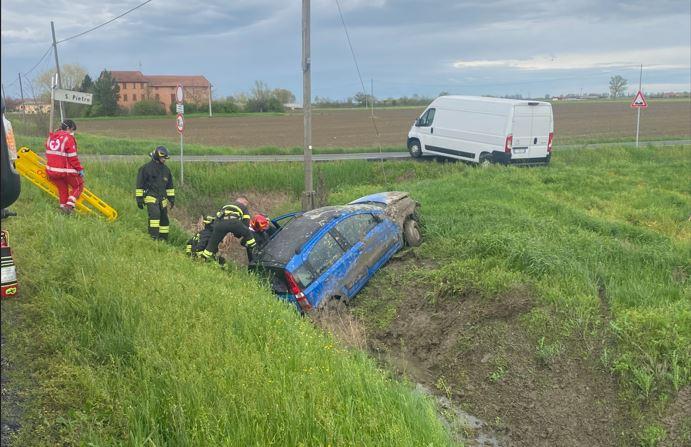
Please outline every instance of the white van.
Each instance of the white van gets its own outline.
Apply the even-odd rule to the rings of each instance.
[[[444,96],[436,98],[415,122],[408,135],[407,145],[411,156],[415,158],[425,155],[436,155],[478,163],[484,162],[545,164],[550,161],[552,151],[553,131],[553,117],[551,104],[546,102],[469,96]]]

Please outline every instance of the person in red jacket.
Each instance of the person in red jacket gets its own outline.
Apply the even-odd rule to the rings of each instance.
[[[49,180],[56,185],[59,194],[60,210],[68,214],[73,211],[76,203],[84,189],[84,171],[80,163],[77,153],[77,144],[74,135],[77,128],[75,122],[70,119],[65,119],[60,126],[60,130],[49,134],[46,144],[46,156],[47,160],[46,171]]]

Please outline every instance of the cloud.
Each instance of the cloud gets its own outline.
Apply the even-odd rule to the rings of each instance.
[[[642,64],[649,69],[676,69],[691,68],[689,57],[691,53],[691,47],[671,47],[642,50],[634,50],[613,52],[576,53],[560,55],[539,55],[523,59],[473,60],[458,60],[451,65],[458,69],[495,68],[509,68],[532,71],[547,70],[571,70],[629,68],[638,66]]]

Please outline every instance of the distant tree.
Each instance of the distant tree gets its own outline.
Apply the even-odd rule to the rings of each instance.
[[[272,91],[272,95],[277,98],[279,102],[283,104],[294,103],[296,99],[295,95],[289,90],[281,88],[277,88]]]
[[[439,93],[438,96],[446,96],[450,95],[450,93],[446,91],[443,91]]]
[[[361,106],[366,106],[371,103],[372,99],[371,95],[367,95],[367,94],[363,92],[359,92],[354,95],[353,99],[355,103]]]
[[[274,91],[272,91],[264,81],[255,81],[255,85],[251,92],[251,96],[247,101],[245,105],[245,111],[250,112],[280,112],[284,111],[283,103],[274,95]]]
[[[18,111],[21,104],[21,99],[19,98],[6,97],[5,100],[5,106],[7,111]]]
[[[621,76],[617,75],[610,78],[609,87],[611,98],[615,99],[623,94],[626,90],[628,85],[628,81]]]
[[[109,71],[104,70],[93,85],[93,104],[90,111],[90,116],[115,116],[118,112],[118,106],[117,102],[119,97],[119,86]]]
[[[87,74],[87,72],[85,68],[78,64],[66,64],[61,67],[61,78],[62,88],[68,90],[74,90],[78,89]],[[38,87],[38,91],[37,93],[45,99],[50,99],[51,80],[57,71],[53,68],[42,73],[36,78],[35,82]]]
[[[91,91],[93,87],[93,81],[88,74],[86,74],[83,79],[79,88],[79,91],[84,92],[91,92]]]
[[[163,106],[159,101],[153,100],[143,100],[134,104],[132,108],[132,115],[165,115],[165,110]]]

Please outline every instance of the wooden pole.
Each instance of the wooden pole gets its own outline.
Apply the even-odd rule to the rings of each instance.
[[[55,34],[54,26],[54,22],[51,20],[51,28],[53,43],[53,47],[56,67],[58,83],[58,88],[62,89],[61,75],[58,57],[57,44]],[[64,121],[64,111],[62,101],[59,101],[60,112],[61,122]],[[51,123],[52,125],[52,120]]]
[[[311,133],[311,69],[310,46],[310,0],[302,0],[302,57],[303,79],[303,103],[304,125],[304,162],[305,190],[302,196],[302,210],[306,211],[314,209],[315,205],[314,201],[315,197],[315,193],[313,189],[313,177]]]

